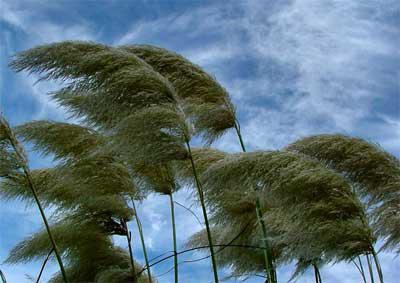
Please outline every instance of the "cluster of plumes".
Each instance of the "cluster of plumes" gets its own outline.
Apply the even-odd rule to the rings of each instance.
[[[205,166],[202,175],[207,203],[212,211],[215,237],[223,243],[229,242],[235,234],[231,231],[235,231],[241,236],[233,242],[238,245],[247,245],[262,247],[259,226],[255,217],[255,199],[257,194],[261,200],[268,234],[268,238],[276,264],[298,260],[298,269],[294,275],[299,275],[311,264],[319,264],[323,262],[348,261],[361,254],[369,252],[375,240],[370,229],[363,220],[364,214],[362,207],[353,193],[349,184],[345,178],[328,169],[319,162],[300,154],[283,151],[258,152],[235,154],[229,154],[216,151],[213,158],[212,152],[199,150],[199,153],[206,153],[203,157],[199,154],[198,158]],[[221,262],[233,268],[235,274],[263,272],[261,249],[226,248],[219,253]],[[204,230],[194,236],[188,244],[194,246],[204,243]],[[238,233],[245,225],[249,225],[242,234]],[[237,255],[250,253],[242,257]]]
[[[83,118],[89,123],[108,129],[118,127],[118,123],[126,125],[128,121],[122,121],[137,111],[147,108],[147,114],[152,111],[153,107],[155,112],[160,112],[160,107],[168,106],[166,111],[174,111],[180,114],[175,119],[175,127],[180,128],[182,123],[189,122],[195,126],[190,129],[210,141],[218,137],[226,130],[234,126],[234,111],[227,92],[210,76],[198,67],[179,55],[164,49],[148,46],[135,46],[113,47],[92,43],[82,42],[63,42],[37,47],[17,55],[11,66],[17,71],[26,70],[32,73],[41,74],[42,79],[61,79],[69,82],[68,86],[52,94],[55,99],[69,110],[73,116]],[[160,128],[169,129],[171,120],[167,113],[159,113],[158,123]],[[164,115],[168,116],[166,125],[162,124]]]
[[[41,79],[60,79],[68,82],[68,86],[51,94],[54,99],[68,110],[73,117],[81,118],[88,124],[105,130],[107,134],[112,136],[116,148],[124,147],[130,162],[139,163],[151,166],[163,166],[172,160],[181,160],[187,158],[185,142],[189,141],[192,135],[201,135],[207,143],[214,140],[235,124],[234,111],[227,92],[217,81],[200,68],[181,56],[165,49],[143,45],[113,47],[89,42],[67,41],[37,47],[18,54],[11,63],[11,67],[18,72],[23,70],[41,75]]]
[[[228,129],[233,127],[235,122],[235,117],[234,108],[225,89],[213,78],[199,67],[180,55],[162,48],[146,45],[128,45],[120,48],[134,54],[145,61],[171,83],[180,99],[183,100],[183,106],[186,113],[192,119],[196,132],[200,134],[206,142],[210,143],[222,135]]]
[[[107,130],[115,142],[115,148],[124,147],[126,151],[124,155],[133,162],[148,166],[163,166],[171,160],[180,160],[188,158],[184,144],[194,132],[204,135],[208,132],[207,140],[213,140],[228,128],[233,126],[233,110],[226,92],[218,83],[202,70],[182,57],[169,51],[149,46],[128,46],[115,48],[93,43],[81,42],[63,42],[35,48],[19,54],[10,65],[17,71],[25,70],[42,75],[42,79],[60,79],[68,81],[68,86],[52,94],[53,98],[66,108],[73,116],[82,118],[89,124]],[[223,115],[216,108],[226,108]],[[210,109],[217,112],[210,116]],[[203,110],[193,110],[200,106]],[[215,121],[210,121],[209,117],[214,117]]]
[[[400,164],[399,160],[376,145],[370,143],[358,138],[353,138],[340,135],[319,135],[302,139],[288,146],[287,150],[304,154],[318,160],[324,164],[329,168],[341,174],[350,182],[362,199],[366,200],[369,215],[377,235],[384,237],[385,239],[384,249],[396,248],[400,253]]]
[[[129,172],[124,164],[116,160],[112,153],[107,150],[105,137],[86,127],[71,124],[43,121],[36,121],[17,127],[15,131],[19,137],[34,144],[37,150],[41,150],[45,154],[51,154],[58,161],[57,165],[51,168],[32,170],[31,175],[39,196],[43,204],[54,209],[54,216],[55,222],[50,226],[57,245],[67,262],[66,271],[71,282],[132,282],[133,278],[130,265],[129,255],[121,249],[114,246],[111,240],[112,235],[126,235],[127,231],[121,221],[129,221],[133,215],[125,199],[125,195],[136,195],[136,189]],[[29,261],[45,257],[52,248],[46,231],[41,231],[18,244],[11,252],[7,262],[12,263]],[[34,201],[26,179],[23,174],[15,174],[11,177],[4,175],[0,186],[2,197],[8,199],[22,199],[28,202]],[[58,274],[52,278],[50,282],[63,282],[62,275]],[[113,281],[109,278],[119,278],[119,281]],[[140,282],[147,282],[143,276]]]
[[[52,230],[59,249],[63,252],[64,256],[68,261],[66,271],[71,282],[112,282],[101,279],[114,270],[118,269],[126,275],[125,281],[118,282],[132,282],[132,276],[130,272],[129,256],[121,248],[114,247],[109,237],[104,232],[99,225],[89,220],[83,221],[69,217],[69,219],[63,219],[52,225]],[[7,260],[8,263],[22,262],[44,258],[51,251],[51,246],[48,239],[48,235],[44,232],[40,232],[21,242],[11,251],[10,256]],[[49,281],[56,283],[63,282],[61,275],[56,275]]]
[[[143,189],[169,195],[179,189],[173,162],[188,159],[187,147],[192,136],[197,135],[202,137],[206,143],[210,143],[234,125],[234,110],[227,93],[215,80],[200,68],[173,52],[149,46],[135,46],[113,47],[88,42],[63,42],[38,47],[18,54],[10,65],[17,71],[25,70],[31,73],[40,74],[42,79],[60,79],[68,82],[68,86],[51,94],[54,99],[68,110],[72,116],[82,119],[88,125],[99,129],[110,138],[109,151],[121,152],[120,157],[140,183]]]
[[[71,231],[62,231],[69,225],[90,225],[81,229],[93,229],[92,241],[87,240],[88,248],[96,250],[93,239],[101,236],[99,253],[85,255],[85,241],[74,243],[62,237],[58,238],[65,254],[70,255],[69,273],[86,276],[80,269],[88,270],[87,276],[99,282],[130,282],[122,278],[130,275],[126,265],[127,255],[110,244],[109,235],[118,233],[114,225],[120,219],[129,220],[131,216],[125,201],[125,195],[139,195],[135,190],[139,185],[142,195],[152,192],[170,195],[182,186],[194,183],[187,145],[192,137],[198,135],[208,145],[232,127],[239,128],[228,93],[212,77],[183,57],[165,49],[146,45],[114,47],[84,42],[63,42],[38,47],[18,54],[11,65],[16,71],[26,70],[41,75],[41,79],[61,79],[68,83],[66,87],[51,94],[52,98],[69,111],[73,117],[80,118],[88,127],[49,122],[33,122],[16,129],[18,133],[46,154],[51,153],[61,163],[53,168],[34,171],[33,175],[41,196],[48,205],[56,205],[63,210],[63,217],[54,225],[60,232],[75,237]],[[341,136],[327,135],[303,139],[281,150],[235,154],[230,154],[209,148],[191,150],[203,186],[205,199],[211,214],[212,231],[217,245],[231,244],[217,251],[219,264],[232,267],[234,276],[265,272],[260,227],[256,215],[256,200],[260,200],[267,229],[268,241],[275,264],[297,261],[296,277],[312,264],[318,266],[328,262],[348,261],[359,255],[370,252],[378,235],[386,238],[386,248],[390,249],[399,244],[399,161],[378,148],[364,141]],[[23,181],[17,178],[9,178],[1,185],[5,197],[29,199]],[[13,251],[14,261],[34,258],[37,254],[30,252],[34,238],[21,244]],[[201,231],[192,237],[188,245],[192,246],[209,244],[205,232]],[[12,169],[13,155],[6,155],[7,147],[0,144],[0,158]],[[371,230],[368,220],[369,215],[375,224]],[[109,256],[111,264],[100,262]],[[46,250],[45,246],[37,255],[42,256]],[[96,270],[95,264],[108,269]],[[0,166],[0,176],[7,172]],[[367,200],[367,208],[363,208],[363,200]]]

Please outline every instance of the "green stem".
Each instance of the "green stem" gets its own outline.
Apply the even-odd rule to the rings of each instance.
[[[4,274],[0,269],[0,278],[1,278],[3,283],[7,283],[7,282],[6,278]]]
[[[362,214],[359,215],[361,221],[364,226],[370,228],[370,227],[366,214],[364,205],[359,198],[356,193],[356,192],[355,188],[353,191],[354,197],[357,201],[359,205],[363,208],[362,210]],[[379,262],[372,242],[370,242],[370,250],[373,256],[374,260],[380,280],[381,283],[383,283],[383,276]],[[367,252],[365,255],[367,259],[368,267],[371,280],[371,283],[374,283],[374,278],[371,264],[370,260],[369,255]],[[361,265],[361,261],[359,257],[359,261]]]
[[[380,281],[380,283],[384,283],[382,270],[381,268],[381,264],[380,266],[379,260],[374,248],[372,246],[372,254],[377,271]]]
[[[240,144],[243,152],[246,152],[246,150],[243,139],[241,134],[240,127],[237,121],[236,120],[234,124],[236,132],[239,139]]]
[[[369,272],[371,281],[371,283],[374,283],[374,277],[372,268],[371,263],[369,258],[369,254],[364,255],[366,256],[368,265]]]
[[[27,160],[22,152],[22,148],[8,124],[6,120],[0,115],[0,123],[5,127],[8,132],[9,138],[10,143],[14,150],[18,158],[24,173],[30,189],[33,195],[35,201],[39,210],[47,232],[56,256],[64,282],[68,283],[66,274],[60,253],[57,246],[52,233],[46,216],[43,208],[39,200],[30,171],[27,165]]]
[[[132,268],[133,283],[137,283],[138,281],[134,263],[132,246],[131,243],[131,233],[129,230],[126,222],[125,219],[121,219],[121,223],[125,229],[126,233],[125,235],[127,239],[128,246],[130,258],[131,270]]]
[[[316,269],[319,282],[320,283],[322,283],[322,279],[319,268],[317,267]]]
[[[144,257],[147,268],[148,267],[147,271],[149,282],[150,283],[152,283],[151,270],[150,272],[149,262],[146,245],[145,245],[143,229],[142,226],[139,216],[138,216],[135,204],[133,199],[131,196],[132,207],[134,212],[135,218],[139,233],[141,241]]]
[[[262,233],[262,241],[264,248],[264,261],[267,277],[268,282],[274,283],[277,282],[276,270],[273,265],[273,261],[272,256],[271,249],[268,242],[267,235],[267,231],[265,223],[262,216],[261,202],[259,197],[256,195],[256,212],[258,220]],[[243,139],[241,134],[240,127],[237,121],[235,121],[235,129],[243,152],[246,152],[246,150]]]
[[[41,276],[47,263],[47,262],[49,259],[54,250],[55,249],[51,249],[47,256],[46,257],[41,267],[38,277],[36,281],[36,283],[39,283],[41,278]]]
[[[265,262],[266,266],[267,278],[271,283],[275,283],[276,281],[274,273],[274,268],[272,262],[272,257],[270,253],[270,249],[269,245],[268,240],[266,237],[267,233],[265,224],[262,213],[261,206],[259,198],[257,198],[256,201],[256,208],[257,218],[261,228],[263,237],[262,236],[262,241],[264,249],[263,248]]]
[[[320,283],[319,280],[318,274],[317,267],[314,263],[313,266],[314,270],[315,282],[316,283]]]
[[[364,269],[363,266],[361,259],[361,257],[359,256],[357,256],[359,262],[361,275],[363,279],[364,283],[368,282],[366,280]]]
[[[23,168],[26,178],[30,187],[36,203],[40,212],[42,219],[44,223],[51,242],[53,247],[56,258],[59,264],[62,276],[65,283],[69,283],[68,282],[66,274],[58,248],[55,241],[48,222],[44,212],[44,210],[38,198],[30,173],[29,169],[26,167]]]
[[[188,151],[192,169],[195,180],[198,193],[203,215],[206,228],[207,235],[211,257],[213,271],[214,279],[215,283],[219,283],[217,268],[216,260],[214,250],[211,233],[210,227],[207,214],[204,198],[204,195],[201,183],[200,182],[197,172],[193,158],[189,141],[186,138],[186,143]]]
[[[174,260],[174,273],[175,283],[178,283],[178,264],[177,245],[176,231],[175,218],[175,214],[174,203],[172,193],[170,193],[169,196],[170,200],[171,216],[172,223],[173,237],[173,242]]]

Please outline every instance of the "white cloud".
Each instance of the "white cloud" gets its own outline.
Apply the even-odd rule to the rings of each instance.
[[[24,27],[23,19],[25,16],[23,12],[13,10],[8,1],[4,0],[0,0],[0,19],[5,22],[13,26],[23,29]]]
[[[144,20],[135,23],[128,32],[124,34],[113,43],[116,45],[145,43],[160,44],[160,41],[171,46],[165,46],[173,49],[179,52],[197,64],[207,68],[218,67],[222,60],[232,59],[243,51],[237,35],[237,28],[239,28],[234,18],[229,17],[229,9],[215,5],[189,10],[179,14],[173,14],[148,21]],[[202,45],[196,44],[190,45],[191,41],[195,41],[206,35],[217,35],[215,42],[204,41]],[[173,41],[168,38],[176,38],[180,44],[179,37],[185,38],[185,44],[172,45]]]
[[[281,88],[288,87],[297,92],[291,97],[286,97],[278,110],[267,110],[260,107],[252,109],[254,111],[249,123],[253,134],[262,145],[274,147],[282,141],[282,130],[291,133],[285,138],[307,134],[327,128],[329,132],[338,131],[353,134],[359,132],[360,122],[371,116],[376,98],[384,98],[383,88],[389,83],[395,86],[396,74],[386,74],[379,68],[383,60],[395,60],[399,54],[396,38],[396,33],[391,26],[373,16],[381,13],[384,8],[375,1],[366,2],[354,1],[338,1],[324,2],[312,0],[302,0],[283,5],[267,18],[264,12],[270,4],[263,2],[250,1],[247,7],[247,19],[243,23],[247,29],[251,41],[248,46],[259,54],[260,69],[268,71],[268,63],[271,59],[295,72],[292,84],[282,81]],[[259,73],[258,81],[270,81],[271,72]],[[266,87],[265,92],[268,94],[270,85],[263,83]],[[262,138],[266,135],[270,136],[270,142]],[[274,117],[266,117],[266,113]]]
[[[14,30],[24,33],[24,42],[15,42],[14,37],[9,36],[8,28],[5,28],[5,36],[1,44],[7,53],[3,55],[9,58],[17,52],[42,44],[67,40],[96,40],[96,36],[87,22],[77,19],[76,24],[57,24],[53,21],[46,19],[39,19],[38,13],[41,9],[30,9],[25,6],[23,2],[13,2],[1,0],[0,5],[2,9],[0,19],[11,26],[10,33]],[[38,77],[34,75],[30,76],[25,73],[16,77],[16,81],[24,88],[25,95],[33,97],[39,104],[39,110],[33,114],[32,119],[56,118],[65,119],[65,113],[63,109],[56,106],[54,102],[51,102],[46,93],[60,88],[60,84],[52,82],[41,82],[36,84]],[[13,95],[8,93],[3,93],[0,95]],[[14,49],[18,43],[19,50]]]
[[[229,27],[223,24],[221,24],[231,19],[223,17],[221,7],[217,6],[210,6],[203,8],[198,8],[186,11],[180,14],[172,14],[152,20],[142,20],[133,24],[130,30],[115,41],[115,45],[152,41],[156,40],[168,33],[169,35],[181,33],[186,39],[193,38],[209,33],[216,32],[215,27],[220,27],[220,29],[225,29]]]
[[[47,19],[43,19],[37,14],[40,10],[38,6],[34,8],[31,6],[25,5],[29,3],[1,0],[0,4],[1,10],[0,19],[18,30],[23,31],[30,40],[24,44],[27,46],[33,46],[39,44],[65,40],[71,40],[75,39],[84,40],[94,40],[95,36],[88,23],[78,18],[76,24],[55,24],[54,21],[50,21]]]

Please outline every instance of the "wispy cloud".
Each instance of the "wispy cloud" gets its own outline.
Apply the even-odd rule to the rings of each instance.
[[[386,9],[380,1],[361,2],[357,1],[338,1],[324,2],[311,0],[309,1],[293,1],[280,7],[270,17],[265,17],[265,10],[269,7],[269,3],[261,2],[249,2],[246,8],[245,26],[251,42],[246,47],[257,53],[260,71],[254,82],[264,81],[266,96],[278,103],[274,109],[262,105],[258,107],[244,107],[254,113],[252,119],[245,121],[250,127],[251,134],[260,138],[251,139],[255,144],[275,147],[286,143],[295,137],[324,131],[331,132],[336,131],[356,135],[365,135],[369,138],[385,143],[380,137],[379,132],[369,133],[361,129],[375,124],[365,124],[365,120],[374,118],[381,110],[377,106],[380,100],[392,100],[398,104],[392,93],[399,96],[399,79],[400,55],[398,47],[398,39],[400,31],[384,21],[385,17],[391,17],[395,5],[399,11],[400,5],[392,2],[393,6]],[[276,82],[274,74],[279,68],[271,68],[271,60],[286,68],[286,72],[294,73],[290,79]],[[386,114],[399,118],[400,105],[397,111]],[[284,89],[289,89],[290,95],[281,99]],[[246,85],[248,93],[252,93],[253,86]],[[392,148],[393,152],[400,154],[400,147]],[[386,134],[384,138],[395,139],[395,135],[389,138]],[[260,84],[255,83],[257,91]]]
[[[4,27],[2,31],[5,35],[1,43],[1,48],[6,50],[5,59],[2,63],[2,78],[6,75],[7,63],[14,54],[20,51],[42,44],[67,40],[95,40],[96,36],[88,24],[81,20],[74,23],[56,23],[41,15],[39,6],[33,7],[27,7],[24,2],[14,2],[1,0],[0,4],[2,11],[0,15],[0,20],[8,26]],[[33,98],[38,106],[35,112],[31,115],[31,119],[41,119],[50,117],[53,119],[63,119],[65,115],[63,110],[58,108],[54,103],[49,100],[47,93],[58,88],[60,84],[49,82],[43,82],[36,84],[38,76],[28,76],[24,73],[15,77],[15,86],[22,95],[22,99],[29,101],[29,97]],[[10,96],[15,94],[7,92],[2,92],[1,96]],[[15,109],[15,112],[26,112],[26,108],[21,109]],[[10,36],[10,32],[20,34],[19,37]],[[1,97],[0,102],[2,102],[5,97]],[[24,38],[19,42],[18,38]],[[23,114],[21,117],[27,116]]]
[[[26,5],[30,2],[19,1],[11,2],[12,1],[1,0],[0,4],[2,11],[0,15],[0,20],[11,26],[18,31],[25,33],[28,41],[24,42],[24,46],[34,45],[70,39],[92,40],[95,39],[93,32],[87,22],[77,19],[76,23],[59,23],[57,24],[45,17],[39,14],[40,10],[40,4],[34,5]],[[60,5],[59,9],[63,9]]]
[[[25,28],[25,24],[23,22],[23,18],[25,17],[24,12],[20,11],[15,11],[11,6],[10,2],[4,0],[0,0],[0,4],[1,10],[0,19],[5,22],[9,24],[18,28],[23,29]]]

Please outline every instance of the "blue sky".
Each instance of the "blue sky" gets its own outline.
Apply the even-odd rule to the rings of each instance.
[[[228,89],[237,108],[247,146],[252,149],[277,149],[300,137],[320,133],[341,133],[361,137],[377,143],[400,158],[400,2],[396,0],[343,0],[321,1],[317,0],[249,1],[168,1],[88,0],[50,1],[0,0],[0,49],[1,55],[0,96],[0,108],[13,125],[36,119],[52,119],[61,121],[67,118],[64,111],[48,100],[46,93],[59,87],[55,82],[44,82],[35,84],[36,78],[25,73],[14,74],[7,67],[9,58],[15,53],[40,44],[73,39],[89,40],[114,45],[136,43],[154,44],[179,52],[210,72]],[[17,202],[0,202],[0,261],[4,260],[8,252],[14,245],[40,228],[41,222],[36,209]],[[151,258],[171,249],[168,198],[153,196],[140,206]],[[209,261],[203,261],[195,264],[183,264],[181,271],[182,283],[212,283]],[[361,282],[353,265],[338,264],[321,269],[324,282]],[[12,266],[0,265],[11,283],[30,282],[25,275],[36,276],[40,262]],[[185,239],[200,228],[192,216],[178,207],[178,238],[182,244]],[[396,282],[400,260],[391,253],[380,255],[387,283]],[[233,133],[228,133],[214,145],[227,151],[239,151],[239,146]],[[31,152],[31,166],[35,168],[49,165],[50,159]],[[178,201],[190,205],[194,204],[188,191],[182,191],[177,195]],[[282,282],[288,279],[292,267],[286,266],[278,269]],[[154,274],[162,274],[172,266],[172,261],[154,268]],[[159,278],[160,282],[173,282],[173,271]],[[58,269],[53,262],[46,271],[45,279]],[[312,282],[311,274],[306,274],[297,282]],[[138,260],[142,259],[138,241],[134,252]],[[202,256],[199,254],[189,254],[181,260]],[[115,238],[116,244],[124,245],[123,239]],[[263,282],[255,278],[245,282]]]

